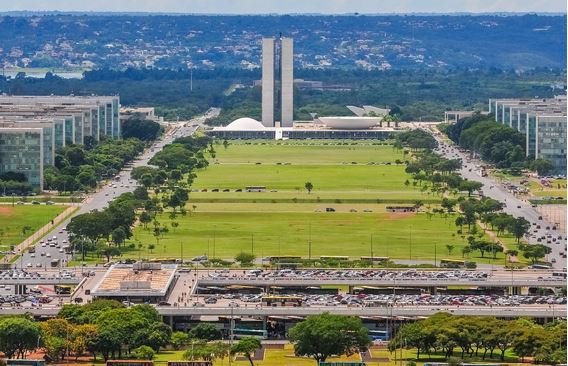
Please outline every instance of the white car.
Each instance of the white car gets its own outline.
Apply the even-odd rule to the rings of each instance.
[[[50,258],[51,256],[51,254],[50,253],[46,253],[46,257]]]

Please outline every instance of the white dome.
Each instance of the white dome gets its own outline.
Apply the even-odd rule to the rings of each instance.
[[[246,117],[242,118],[240,118],[235,120],[225,127],[225,129],[230,130],[252,130],[265,129],[265,127],[258,121],[254,119]]]
[[[328,127],[334,129],[367,129],[372,127],[378,124],[382,119],[382,117],[365,117],[350,116],[346,117],[319,117],[318,119],[324,124]]]

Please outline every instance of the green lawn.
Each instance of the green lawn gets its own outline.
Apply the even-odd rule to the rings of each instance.
[[[249,143],[239,142],[232,142],[226,150],[221,146],[216,147],[217,155],[215,160],[222,164],[247,163],[256,163],[269,164],[284,163],[307,165],[313,164],[317,165],[349,163],[354,162],[365,164],[369,162],[390,162],[394,163],[397,159],[404,160],[404,155],[390,145],[373,145],[374,142],[359,141],[355,142],[347,142],[345,146],[343,142],[312,140],[314,141],[292,141],[278,142],[254,141]]]
[[[566,179],[556,179],[551,182],[552,187],[546,187],[542,185],[538,182],[533,180],[530,181],[529,186],[531,192],[534,196],[539,197],[561,197],[565,199],[567,198],[567,191],[566,186],[567,182]]]
[[[403,185],[410,175],[404,172],[405,165],[394,165],[395,160],[405,160],[404,154],[388,145],[373,145],[369,142],[353,145],[324,145],[330,142],[314,141],[301,144],[289,143],[268,143],[253,145],[246,145],[242,143],[231,144],[226,150],[221,146],[217,146],[217,155],[209,167],[200,171],[193,185],[200,192],[192,192],[191,198],[197,202],[214,201],[292,200],[293,199],[314,201],[318,199],[332,201],[336,199],[374,201],[378,199],[401,200],[411,200],[424,199],[439,200],[439,198],[422,192],[416,187]],[[234,192],[234,190],[254,186],[267,186],[268,192],[253,193],[245,192]],[[307,181],[313,184],[313,191],[309,195],[304,187]],[[210,192],[218,188],[220,192]],[[230,192],[221,192],[229,188]],[[391,165],[385,165],[388,161]]]
[[[157,247],[150,253],[144,248],[142,256],[152,258],[181,257],[182,246],[185,258],[205,254],[211,257],[231,258],[241,251],[253,252],[257,257],[283,255],[300,255],[307,258],[309,254],[309,243],[311,238],[311,257],[318,257],[323,255],[366,256],[371,255],[371,234],[373,238],[373,255],[402,259],[434,259],[436,250],[437,259],[448,258],[461,259],[461,250],[466,244],[466,240],[457,234],[453,217],[446,218],[435,215],[430,218],[424,213],[414,214],[390,214],[385,212],[384,205],[319,204],[203,204],[199,203],[194,213],[176,219],[180,226],[174,231],[167,213],[158,217],[158,221],[170,229],[158,244],[150,229],[136,228],[134,239],[144,244],[153,243]],[[478,252],[471,254],[471,260],[489,262],[489,258],[477,259]],[[454,244],[452,255],[448,255],[446,244]],[[337,212],[325,212],[325,207],[334,207]],[[498,255],[497,263],[504,263],[503,255]],[[363,212],[364,208],[374,212]]]
[[[0,221],[2,224],[0,228],[0,250],[7,250],[10,245],[18,244],[41,227],[49,222],[66,209],[66,206],[53,205],[49,206],[43,205],[16,205],[13,207],[10,205],[0,205]],[[31,229],[25,233],[21,230],[28,225]]]

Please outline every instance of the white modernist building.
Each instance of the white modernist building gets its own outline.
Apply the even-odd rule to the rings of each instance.
[[[262,124],[266,127],[274,127],[277,121],[274,119],[280,117],[280,127],[292,127],[293,123],[293,38],[279,38],[277,41],[273,38],[262,38]],[[278,75],[280,80],[276,82]]]

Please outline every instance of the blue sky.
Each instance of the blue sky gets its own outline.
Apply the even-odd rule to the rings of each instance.
[[[202,13],[244,14],[287,13],[318,13],[337,14],[358,12],[363,13],[403,13],[422,12],[435,13],[468,12],[556,12],[566,13],[566,0],[93,0],[89,1],[81,0],[0,0],[0,11],[30,10],[37,11],[51,10],[72,11],[122,11]]]

